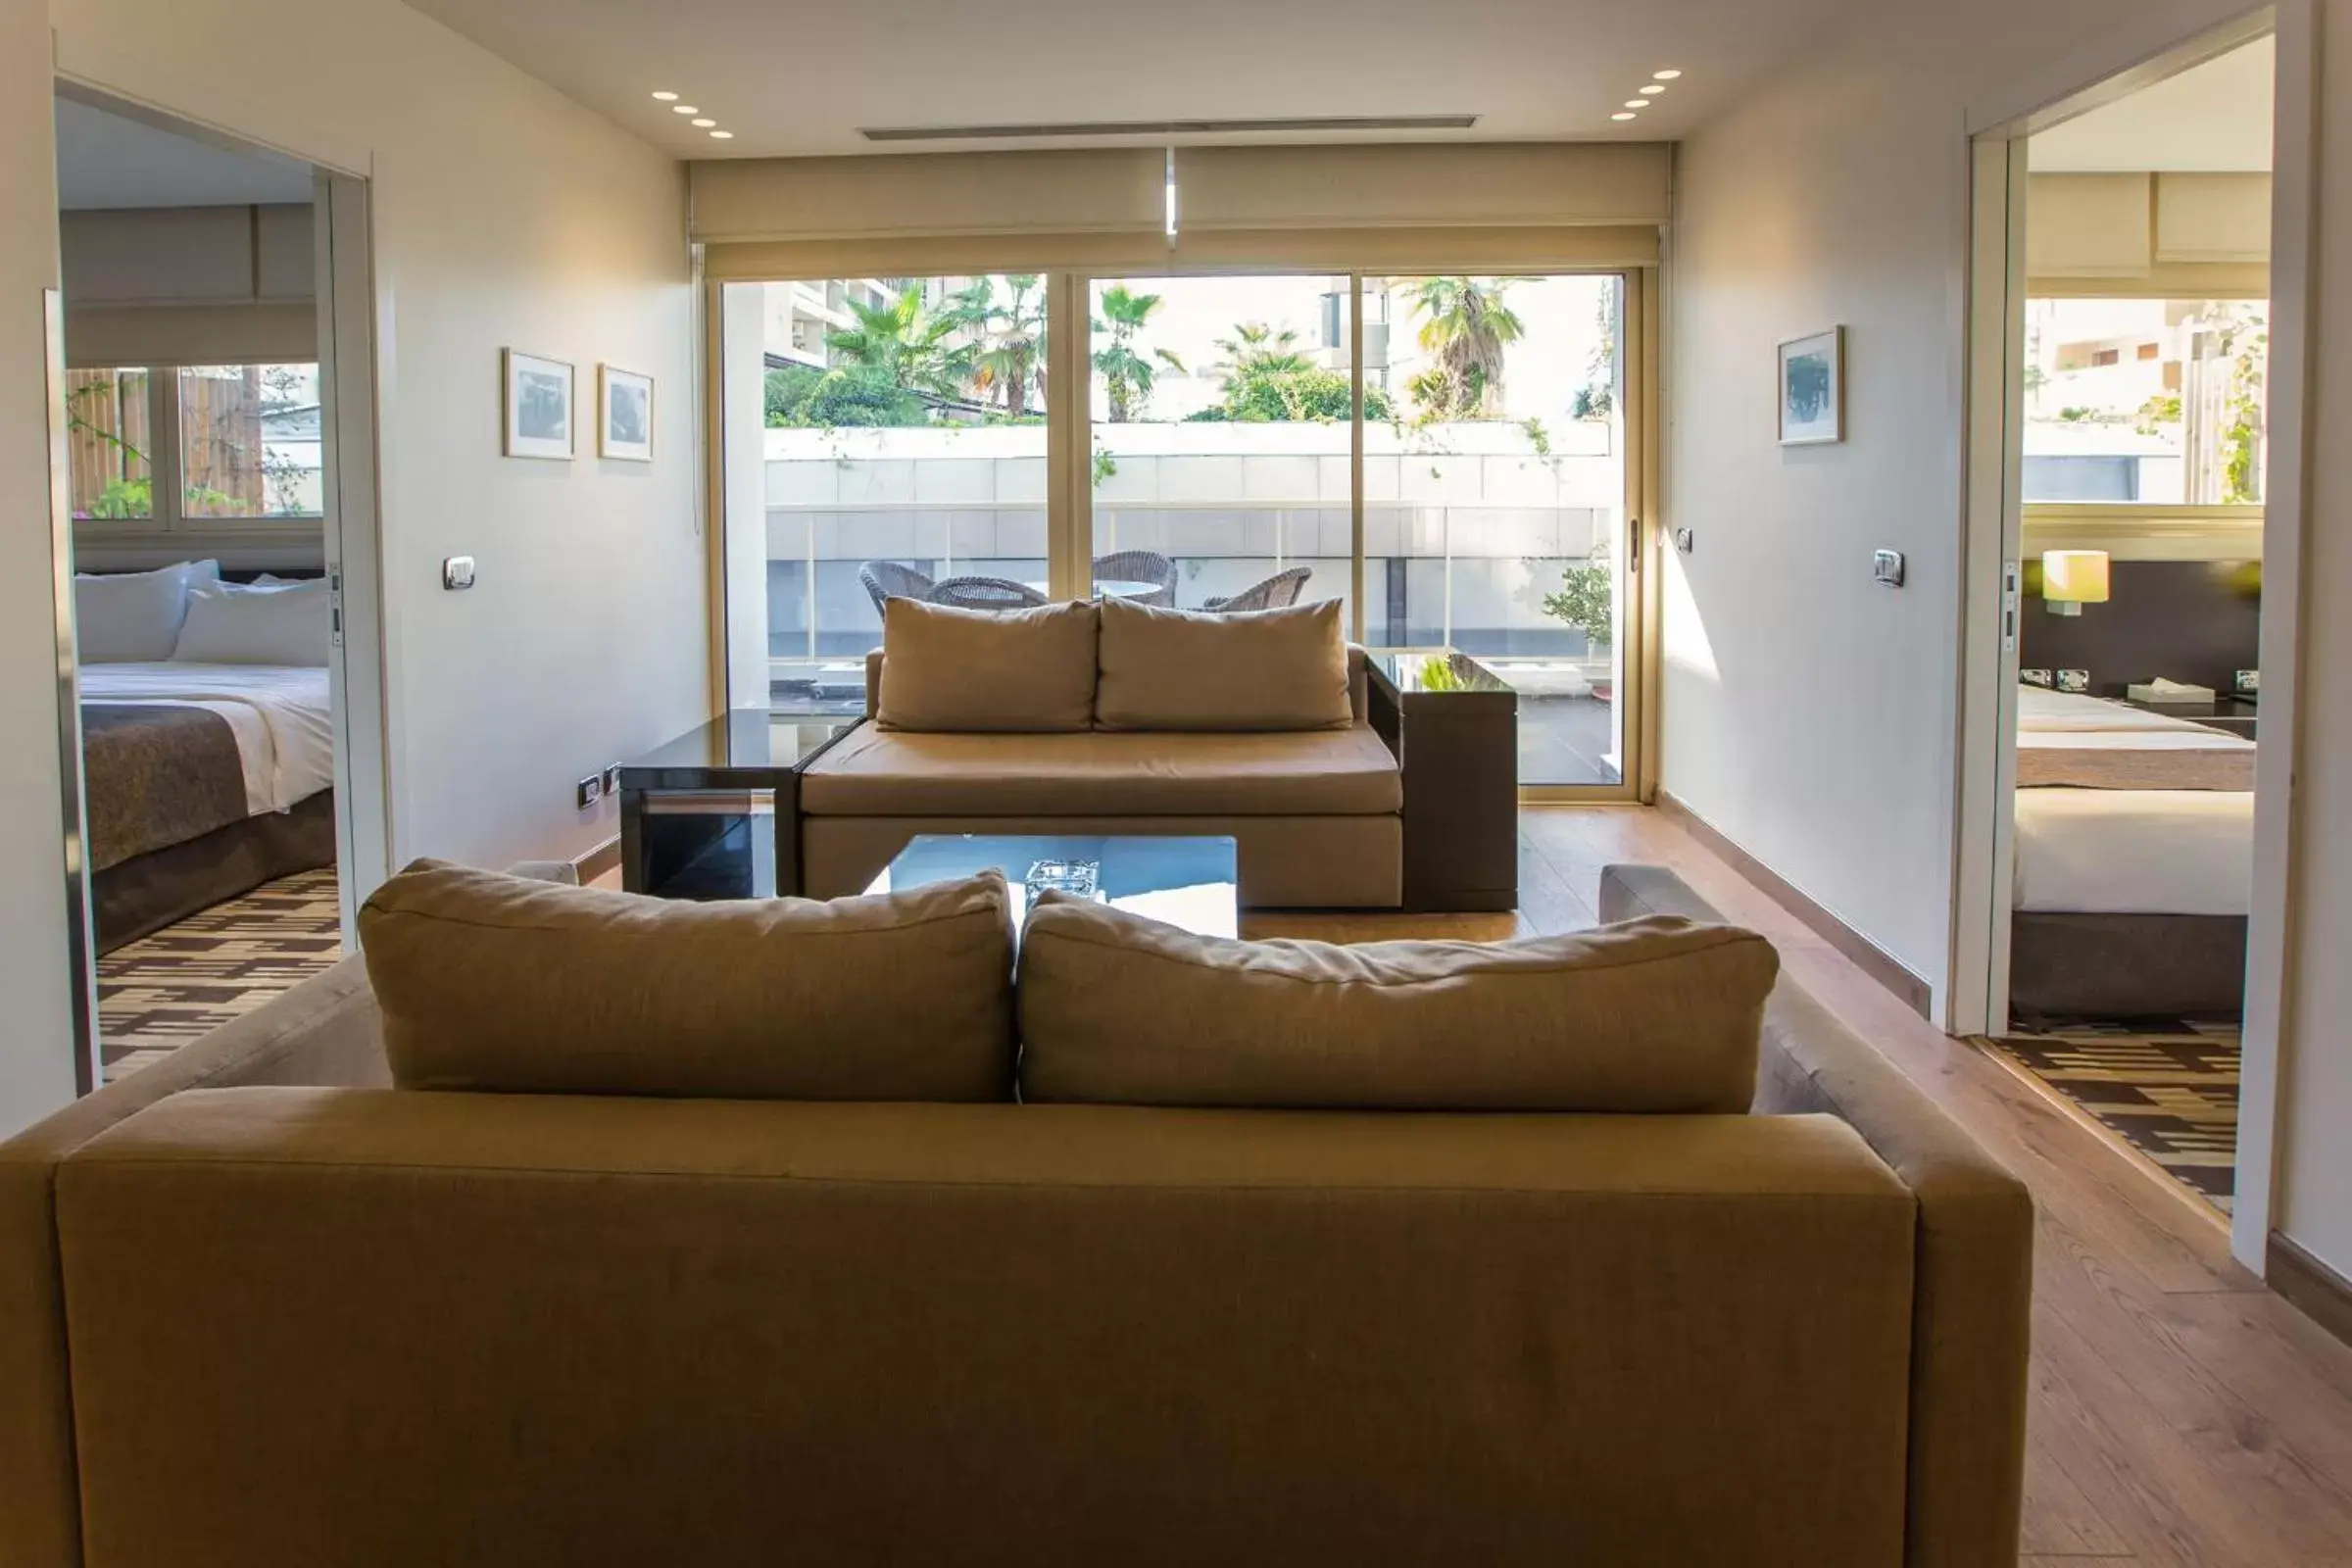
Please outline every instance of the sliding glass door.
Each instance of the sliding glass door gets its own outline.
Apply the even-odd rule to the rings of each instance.
[[[1011,273],[724,284],[723,331],[730,704],[784,712],[856,711],[862,704],[862,656],[879,642],[881,597],[902,592],[985,609],[1087,591],[1189,610],[1241,610],[1335,599],[1351,635],[1374,647],[1455,648],[1487,662],[1521,692],[1521,784],[1532,789],[1623,798],[1638,789],[1641,603],[1638,279],[1615,273],[1223,273],[1075,278]],[[1079,416],[1060,407],[1054,365],[1089,379]]]

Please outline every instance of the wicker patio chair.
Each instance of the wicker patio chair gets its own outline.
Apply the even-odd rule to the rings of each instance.
[[[1173,563],[1164,555],[1147,550],[1118,551],[1093,560],[1093,576],[1097,582],[1109,580],[1156,583],[1159,589],[1150,594],[1135,596],[1129,603],[1171,609],[1175,603],[1177,571]]]
[[[871,560],[859,568],[858,577],[880,614],[886,598],[899,596],[927,602],[934,598],[936,587],[934,580],[923,572],[895,562]]]
[[[1285,608],[1297,603],[1306,582],[1311,575],[1311,567],[1296,566],[1284,570],[1233,596],[1205,600],[1203,610],[1214,612],[1231,612]]]
[[[960,576],[938,582],[932,593],[933,602],[958,608],[991,611],[1009,611],[1048,604],[1046,596],[1020,582],[985,576]]]

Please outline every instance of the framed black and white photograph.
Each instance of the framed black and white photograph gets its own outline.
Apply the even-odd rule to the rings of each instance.
[[[1784,446],[1837,443],[1843,440],[1844,327],[1840,326],[1814,335],[1783,343],[1779,346],[1779,441]]]
[[[601,364],[599,368],[599,453],[605,459],[649,463],[653,461],[655,384],[652,377]]]
[[[574,458],[574,368],[569,364],[507,349],[504,353],[504,452],[508,457],[565,460]]]

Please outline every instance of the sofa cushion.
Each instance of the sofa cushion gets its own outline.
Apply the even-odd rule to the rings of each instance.
[[[1694,1113],[1746,1111],[1753,1096],[1762,1009],[1778,971],[1778,956],[1765,938],[1744,930],[1662,916],[1573,934],[1495,944],[1422,940],[1343,946],[1309,942],[1245,942],[1202,937],[1098,904],[1046,893],[1033,907],[1020,948],[1021,1090],[1024,1099],[1167,1105]]]
[[[1284,733],[1181,735],[1107,732],[1013,736],[885,731],[869,725],[855,731],[810,764],[801,780],[803,812],[819,816],[993,815],[1382,814],[1399,810],[1402,791],[1395,759],[1369,727]]]
[[[1044,732],[1088,730],[1093,718],[1098,612],[1092,602],[1070,602],[1008,612],[974,611],[893,597],[884,604],[884,673],[875,723],[886,729],[951,732]]]
[[[1113,599],[1102,603],[1095,726],[1108,730],[1211,731],[1295,731],[1345,727],[1353,720],[1348,688],[1348,660],[1336,599],[1284,609],[1220,614],[1155,608]]]
[[[1010,902],[998,873],[890,895],[822,902],[795,899],[696,904],[545,883],[423,860],[389,880],[366,902],[359,918],[368,970],[383,1014],[383,1039],[394,1084],[409,1089],[860,1101],[986,1101],[1006,1099],[1012,1071]]]

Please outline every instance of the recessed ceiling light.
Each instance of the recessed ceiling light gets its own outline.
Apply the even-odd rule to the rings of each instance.
[[[656,90],[651,95],[655,100],[666,103],[675,102],[679,96],[676,92],[664,90]]]
[[[716,124],[715,121],[708,118],[698,118],[690,122],[696,128],[710,128]]]
[[[1646,96],[1653,96],[1664,93],[1667,89],[1663,84],[1654,83],[1641,87],[1638,91]]]
[[[672,106],[672,112],[682,116],[690,116],[699,115],[701,112],[697,106],[680,104]]]
[[[1661,81],[1669,81],[1677,79],[1683,75],[1683,72],[1678,69],[1665,69],[1653,73],[1653,79]]]
[[[709,134],[713,139],[733,139],[734,133],[723,129],[712,129]]]
[[[1630,122],[1639,119],[1637,115],[1629,111],[1620,111],[1612,115],[1611,119],[1616,122]]]
[[[1638,111],[1647,107],[1648,103],[1646,99],[1638,98],[1626,101],[1625,109]]]

